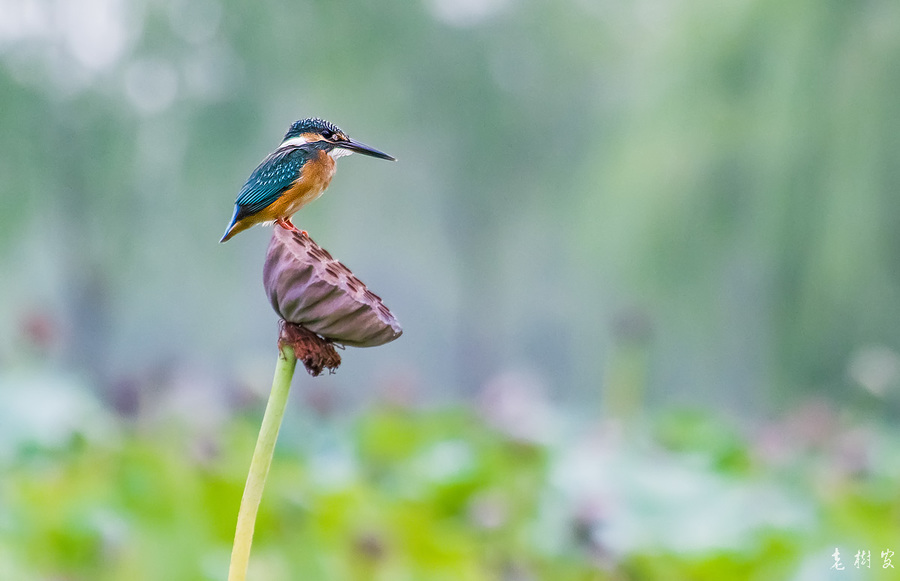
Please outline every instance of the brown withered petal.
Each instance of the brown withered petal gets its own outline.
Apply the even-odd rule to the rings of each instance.
[[[382,345],[401,336],[402,329],[394,316],[384,305],[379,297],[373,293],[344,265],[332,258],[330,254],[305,235],[274,226],[263,272],[264,286],[273,308],[285,321],[299,325],[333,342],[349,346],[368,347]]]
[[[340,366],[341,358],[337,352],[333,342],[325,339],[299,325],[282,320],[279,341],[279,349],[287,345],[291,347],[297,360],[301,361],[308,372],[314,377],[318,376],[326,369],[333,373]]]

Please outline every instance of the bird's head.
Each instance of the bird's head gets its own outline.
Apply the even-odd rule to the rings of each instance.
[[[282,146],[289,145],[301,145],[307,143],[315,143],[336,158],[355,152],[386,160],[395,161],[394,157],[352,139],[338,127],[327,121],[317,118],[309,118],[294,122],[289,129],[282,142]]]

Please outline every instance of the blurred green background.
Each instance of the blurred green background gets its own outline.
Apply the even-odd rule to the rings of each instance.
[[[393,165],[358,156],[343,160],[328,193],[294,219],[381,296],[404,325],[404,337],[378,349],[348,349],[336,376],[297,379],[257,532],[251,572],[255,579],[505,580],[886,578],[891,551],[900,551],[900,396],[900,98],[900,4],[894,1],[424,0],[420,2],[171,0],[0,0],[0,580],[223,579],[241,490],[276,356],[277,321],[262,291],[261,268],[270,230],[257,227],[219,246],[239,186],[297,118],[318,115],[400,160]]]

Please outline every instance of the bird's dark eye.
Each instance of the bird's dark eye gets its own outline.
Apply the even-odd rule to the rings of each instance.
[[[327,129],[326,129],[321,132],[322,136],[327,139],[331,139],[333,135],[331,131]]]

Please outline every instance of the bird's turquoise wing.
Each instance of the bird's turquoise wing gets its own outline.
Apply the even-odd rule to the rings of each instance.
[[[277,200],[291,185],[298,177],[302,168],[308,157],[308,152],[299,148],[294,148],[283,151],[277,151],[269,155],[252,173],[238,195],[236,202],[237,210],[235,216],[235,221],[249,215],[257,213]]]

